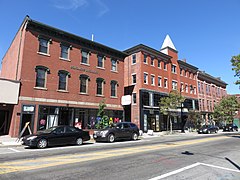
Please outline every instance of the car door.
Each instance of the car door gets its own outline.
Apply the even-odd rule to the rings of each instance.
[[[125,138],[124,137],[124,128],[123,123],[118,123],[115,128],[114,131],[115,137],[119,139]]]
[[[66,135],[65,134],[66,138],[66,141],[70,144],[74,144],[75,143],[77,138],[80,137],[80,132],[78,131],[73,127],[71,127],[67,126],[66,129],[66,133],[65,131]]]
[[[131,134],[131,129],[129,124],[128,123],[124,123],[123,126],[123,138],[130,138],[132,133]]]
[[[48,142],[50,146],[59,145],[60,145],[64,144],[65,140],[64,133],[65,130],[63,126],[59,127],[58,127],[50,134],[52,135],[48,138]]]

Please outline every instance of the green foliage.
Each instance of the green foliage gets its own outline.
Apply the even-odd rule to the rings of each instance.
[[[239,110],[240,106],[240,104],[237,100],[236,96],[225,96],[227,97],[223,97],[219,104],[215,106],[213,115],[214,115],[215,120],[224,121],[229,122],[227,123],[232,123],[233,121],[234,115],[235,117],[235,112]]]
[[[240,85],[240,58],[240,54],[237,56],[233,56],[231,60],[232,66],[233,66],[232,70],[235,71],[235,77],[238,77],[239,79],[234,83]]]
[[[202,118],[200,112],[199,112],[195,110],[190,110],[188,114],[187,123],[186,121],[186,126],[189,128],[197,129],[201,127]]]
[[[98,129],[101,129],[107,127],[109,124],[109,118],[106,114],[105,116],[105,112],[104,109],[106,106],[104,98],[99,104],[99,108],[98,110],[97,117],[101,118],[99,122],[97,123],[95,127]]]

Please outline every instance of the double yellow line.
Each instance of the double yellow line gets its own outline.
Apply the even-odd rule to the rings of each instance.
[[[27,160],[20,160],[1,163],[0,168],[0,175],[10,173],[20,171],[26,171],[39,169],[44,168],[75,163],[97,160],[114,157],[139,153],[157,150],[168,148],[172,148],[182,146],[186,146],[201,143],[218,140],[222,139],[227,138],[229,138],[225,136],[222,136],[218,137],[213,137],[201,139],[181,141],[168,144],[162,144],[141,146],[129,148],[123,148],[111,150],[106,150],[97,152],[93,152],[81,154],[65,155],[48,157],[44,158],[31,159]]]

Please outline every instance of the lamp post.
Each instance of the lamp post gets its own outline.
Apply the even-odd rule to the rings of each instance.
[[[180,106],[181,110],[180,115],[182,126],[181,132],[184,133],[185,133],[184,127],[185,123],[183,121],[183,115],[182,117],[183,111],[183,103],[185,102],[181,103],[181,108]],[[182,91],[186,90],[186,86],[185,88],[183,87],[184,88],[180,87],[180,96],[182,96]],[[191,84],[190,87],[190,91],[194,90],[193,86]]]

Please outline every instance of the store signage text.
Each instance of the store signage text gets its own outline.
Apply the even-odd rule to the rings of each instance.
[[[77,70],[85,72],[93,73],[94,74],[98,74],[98,72],[96,71],[83,68],[75,66],[71,66],[71,69]]]

